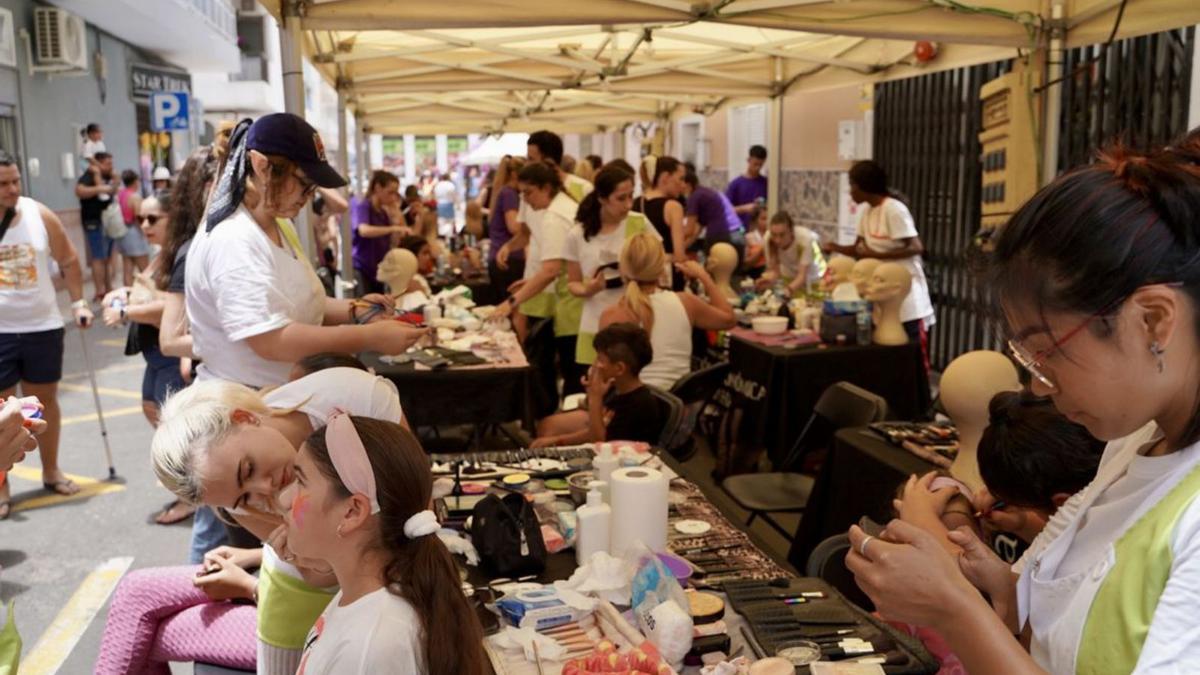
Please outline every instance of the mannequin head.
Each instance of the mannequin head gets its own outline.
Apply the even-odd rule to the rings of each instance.
[[[712,276],[717,286],[726,297],[737,297],[731,286],[731,279],[738,265],[738,259],[737,250],[730,244],[721,242],[713,245],[709,252],[707,263],[707,269]]]
[[[960,448],[951,471],[953,475],[973,488],[981,487],[976,454],[980,439],[989,422],[989,407],[993,398],[1001,392],[1022,390],[1016,368],[1010,359],[999,352],[981,350],[966,353],[952,361],[945,370],[941,381],[940,398],[943,406],[955,424],[959,435]]]
[[[827,261],[827,286],[832,289],[839,284],[848,282],[851,278],[851,273],[855,263],[854,259],[844,256],[834,256]]]
[[[867,286],[866,300],[883,304],[894,303],[898,304],[903,301],[911,289],[912,277],[908,269],[897,263],[879,263]]]
[[[388,252],[378,267],[377,278],[382,282],[388,285],[392,293],[404,293],[410,281],[417,271],[418,267],[417,257],[409,250],[401,248],[397,248]]]
[[[880,260],[873,258],[864,258],[856,262],[853,267],[851,273],[851,280],[861,297],[865,297],[869,286],[877,267],[881,264]]]

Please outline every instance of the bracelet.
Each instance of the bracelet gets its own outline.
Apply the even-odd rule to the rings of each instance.
[[[85,299],[81,299],[74,301],[71,305],[71,309],[75,310],[89,308],[89,302]]]

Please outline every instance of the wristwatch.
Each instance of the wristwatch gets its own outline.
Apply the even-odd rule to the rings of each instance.
[[[80,299],[75,301],[71,305],[71,309],[75,310],[89,308],[89,302],[85,299]]]

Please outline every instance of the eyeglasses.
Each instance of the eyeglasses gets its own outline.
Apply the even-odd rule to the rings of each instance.
[[[315,182],[309,179],[305,176],[299,173],[294,173],[293,176],[299,183],[302,189],[302,196],[306,197],[314,193],[318,186]]]
[[[1049,348],[1034,353],[1016,340],[1008,340],[1007,345],[1014,359],[1039,382],[1050,389],[1057,389],[1057,385],[1043,370],[1043,361],[1055,350],[1060,348],[1094,320],[1102,315],[1098,313],[1091,316],[1053,342]]]
[[[142,215],[137,217],[138,223],[148,223],[152,226],[156,225],[160,219],[165,216],[155,214],[157,215]]]

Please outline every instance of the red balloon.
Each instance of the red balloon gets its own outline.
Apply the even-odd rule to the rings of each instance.
[[[921,63],[927,63],[937,56],[937,48],[935,44],[929,41],[917,41],[914,46],[913,53],[917,61]]]

